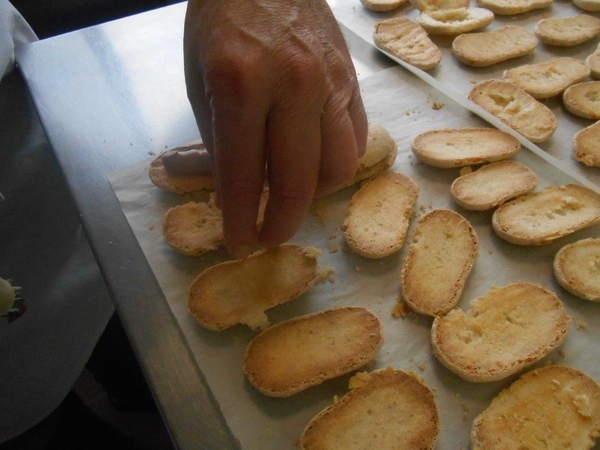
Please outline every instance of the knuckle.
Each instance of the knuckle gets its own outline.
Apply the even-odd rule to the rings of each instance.
[[[256,78],[260,68],[260,62],[255,58],[251,56],[247,56],[242,57],[234,52],[225,51],[207,58],[204,75],[206,94],[208,98],[218,99],[230,99],[236,101],[243,101],[248,99],[256,89]]]

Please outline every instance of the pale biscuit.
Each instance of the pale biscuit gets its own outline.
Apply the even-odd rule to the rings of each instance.
[[[377,47],[410,64],[422,70],[430,70],[436,67],[440,63],[442,55],[440,49],[429,38],[426,31],[417,23],[405,17],[397,17],[380,22],[376,24],[373,39]]]
[[[479,242],[475,231],[469,222],[461,215],[451,210],[434,210],[421,218],[417,225],[413,239],[407,253],[401,273],[401,287],[404,300],[411,309],[423,315],[436,316],[445,313],[455,307],[461,295],[478,253]]]
[[[418,197],[418,186],[409,176],[396,172],[388,171],[365,183],[354,195],[351,200],[347,216],[342,227],[346,241],[354,252],[369,258],[381,258],[389,255],[399,250],[403,245],[411,216]]]
[[[503,75],[503,79],[517,85],[536,99],[546,99],[560,94],[571,85],[582,81],[589,77],[591,71],[587,64],[581,60],[569,57],[553,58],[546,62],[520,66],[515,68],[506,70]]]
[[[591,74],[594,78],[599,79],[600,77],[600,44],[593,53],[586,57],[585,62],[588,66],[590,68]]]
[[[214,195],[211,195],[208,202],[190,202],[170,208],[165,215],[162,225],[162,233],[165,240],[170,247],[184,255],[197,256],[209,251],[217,249],[224,241],[223,226],[223,219],[221,210],[215,206]],[[264,190],[260,200],[257,223],[257,228],[261,227],[264,217],[264,212],[268,198],[268,190]]]
[[[600,121],[598,121],[576,133],[573,139],[573,155],[576,160],[590,167],[600,167]]]
[[[373,359],[383,344],[383,329],[378,317],[364,307],[344,307],[330,309],[284,321],[263,331],[252,340],[246,350],[243,370],[251,384],[265,395],[276,397],[288,397],[308,388],[355,370],[363,366]]]
[[[589,12],[596,12],[600,11],[600,0],[573,0],[573,3],[579,8]]]
[[[520,196],[499,206],[495,211],[492,217],[493,228],[498,235],[509,242],[519,245],[543,245],[600,222],[600,194],[587,187],[573,184],[549,187],[544,190]]]
[[[168,172],[165,168],[162,162],[163,152],[153,160],[150,165],[149,174],[150,179],[154,185],[161,189],[174,193],[181,194],[206,190],[210,190],[214,188],[214,181],[212,176],[202,175],[197,175],[175,174]],[[178,147],[172,150],[188,151],[186,150],[205,150],[204,144],[200,143],[182,147]]]
[[[553,0],[477,0],[477,4],[488,9],[498,15],[513,15],[522,14],[527,12],[544,8],[551,6]]]
[[[471,432],[471,450],[510,449],[593,449],[600,432],[600,387],[596,381],[582,372],[573,368],[564,366],[547,366],[526,373],[495,397],[487,408],[474,420]]]
[[[299,245],[285,244],[274,250],[257,252],[245,259],[225,262],[208,268],[197,276],[192,283],[189,290],[188,308],[191,315],[205,328],[216,331],[224,330],[238,324],[244,324],[255,330],[265,328],[269,323],[264,311],[298,297],[313,285],[321,276],[317,259],[318,249],[300,247]]]
[[[464,64],[475,67],[487,67],[508,60],[524,56],[530,53],[537,47],[538,41],[534,35],[525,29],[518,26],[508,25],[489,32],[469,33],[460,35],[453,40],[452,47],[452,51],[456,58]]]
[[[540,41],[548,45],[559,46],[565,47],[578,45],[593,39],[600,34],[600,19],[589,15],[580,14],[575,16],[556,18],[549,18],[540,20],[536,26],[534,32]]]
[[[385,11],[390,11],[398,8],[404,4],[408,0],[361,0],[361,3],[369,10],[382,12]]]
[[[590,81],[588,82],[582,82],[571,86],[564,91],[562,98],[564,106],[570,113],[583,118],[596,120],[600,119],[600,81]]]
[[[420,134],[411,142],[411,150],[420,161],[432,166],[442,168],[451,168],[492,162],[510,158],[520,151],[521,145],[518,139],[509,134],[494,128],[444,128],[431,130]]]
[[[548,107],[538,101],[519,87],[509,82],[501,80],[486,80],[474,85],[469,94],[469,99],[483,108],[517,131],[532,142],[539,143],[548,140],[556,130],[558,123],[555,115]]]
[[[559,346],[566,339],[570,319],[557,296],[541,286],[525,282],[512,284],[501,288],[494,287],[486,294],[474,300],[467,313],[458,308],[434,319],[431,331],[431,337],[434,355],[448,369],[469,382],[488,382],[500,380],[518,372],[537,361]]]
[[[421,12],[418,17],[418,22],[429,34],[446,35],[452,36],[483,29],[494,21],[494,14],[489,10],[482,8],[457,8],[455,9],[449,9],[426,11]]]
[[[410,0],[411,4],[421,12],[434,11],[448,10],[462,8],[468,8],[470,5],[470,0]]]
[[[434,449],[439,433],[439,416],[433,391],[413,374],[390,368],[369,373],[365,384],[352,390],[338,401],[314,417],[303,431],[299,447],[303,450],[345,450],[374,449],[430,450]]]
[[[560,285],[574,295],[582,299],[594,302],[600,302],[600,239],[588,238],[566,245],[559,250],[555,256],[553,263],[553,268],[555,276]]]
[[[513,198],[533,191],[538,184],[538,177],[533,171],[524,165],[511,160],[491,163],[483,166],[474,172],[459,177],[451,184],[451,194],[456,203],[464,209],[482,211],[491,209]]]
[[[377,124],[369,123],[367,138],[366,151],[364,155],[358,160],[358,167],[355,176],[346,184],[340,187],[340,189],[363,181],[374,177],[388,170],[393,164],[397,155],[397,145],[387,130],[382,126]]]

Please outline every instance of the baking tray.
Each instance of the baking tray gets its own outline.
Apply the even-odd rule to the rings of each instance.
[[[333,276],[323,280],[297,299],[267,311],[271,323],[336,306],[355,305],[365,306],[375,313],[383,324],[385,343],[368,370],[390,366],[415,373],[434,389],[439,410],[441,427],[437,450],[469,449],[469,434],[472,421],[515,376],[499,382],[474,384],[466,382],[443,367],[431,354],[430,335],[431,319],[412,314],[404,318],[395,318],[392,313],[400,294],[400,272],[406,251],[419,217],[433,209],[450,208],[464,215],[474,227],[480,240],[479,254],[458,306],[466,310],[473,299],[489,291],[491,285],[501,286],[520,281],[538,283],[557,293],[572,319],[568,337],[563,345],[536,364],[558,363],[573,366],[600,381],[596,343],[600,341],[600,305],[578,299],[560,288],[552,274],[552,260],[559,247],[579,239],[599,235],[600,226],[592,227],[542,247],[520,247],[498,239],[491,227],[491,212],[469,212],[461,210],[451,199],[450,186],[460,169],[436,169],[418,162],[410,150],[410,144],[416,135],[433,128],[483,126],[490,125],[462,105],[403,67],[394,67],[362,79],[360,84],[369,119],[386,127],[398,145],[398,156],[392,169],[409,175],[420,187],[419,197],[404,246],[400,252],[380,260],[370,260],[353,254],[345,244],[341,228],[352,195],[358,187],[351,187],[315,202],[307,219],[292,242],[321,249],[319,260],[322,268],[333,268]],[[245,378],[242,369],[245,348],[256,333],[241,325],[219,333],[205,330],[187,313],[187,290],[194,277],[210,265],[230,259],[223,249],[198,257],[187,257],[174,252],[164,241],[161,234],[162,218],[169,207],[194,199],[191,195],[179,196],[154,188],[148,177],[149,159],[112,174],[110,180],[121,206],[160,285],[198,366],[214,395],[228,424],[244,450],[295,449],[302,431],[311,418],[333,402],[334,397],[348,393],[348,374],[288,398],[269,398],[256,391]],[[560,167],[532,152],[523,150],[514,159],[530,167],[540,178],[539,188],[577,181]]]
[[[439,89],[464,102],[469,92],[475,83],[488,79],[501,79],[505,70],[522,65],[544,62],[553,58],[567,56],[583,60],[597,48],[600,38],[572,47],[562,47],[548,46],[540,42],[535,50],[529,55],[507,61],[485,68],[470,67],[459,62],[452,53],[452,37],[429,35],[442,52],[442,59],[439,67],[427,72],[403,65],[408,69]],[[596,186],[600,186],[600,168],[586,166],[573,158],[572,141],[575,133],[594,123],[594,121],[577,117],[570,113],[564,108],[561,96],[541,101],[552,110],[558,119],[558,128],[552,137],[544,143],[536,145],[529,143],[523,143],[528,148],[539,149],[576,178],[583,184],[588,181]],[[419,13],[408,1],[398,9],[388,12],[373,12],[364,7],[359,0],[328,0],[338,21],[375,47],[372,36],[375,24],[380,21],[399,16],[403,16],[416,21]],[[518,25],[532,32],[540,19],[552,17],[565,17],[577,14],[585,14],[600,17],[598,13],[591,13],[579,9],[570,1],[555,0],[550,7],[515,16],[502,16],[496,15],[494,21],[484,31],[490,31],[506,25]],[[477,3],[472,1],[471,6],[476,7]]]

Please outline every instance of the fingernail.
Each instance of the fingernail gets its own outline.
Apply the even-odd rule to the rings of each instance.
[[[243,245],[241,246],[235,247],[230,250],[231,255],[236,259],[244,259],[248,257],[249,255],[253,253],[253,247],[249,245]]]

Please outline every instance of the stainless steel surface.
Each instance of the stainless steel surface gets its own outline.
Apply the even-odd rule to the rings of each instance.
[[[135,238],[107,179],[107,174],[137,162],[165,149],[186,144],[199,138],[195,123],[185,95],[181,46],[185,5],[183,3],[38,42],[28,47],[18,60],[44,127],[73,195],[85,229],[111,295],[176,446],[182,449],[226,449],[239,447],[227,426],[165,300],[164,296]],[[391,62],[354,34],[344,29],[360,78],[390,66]]]

